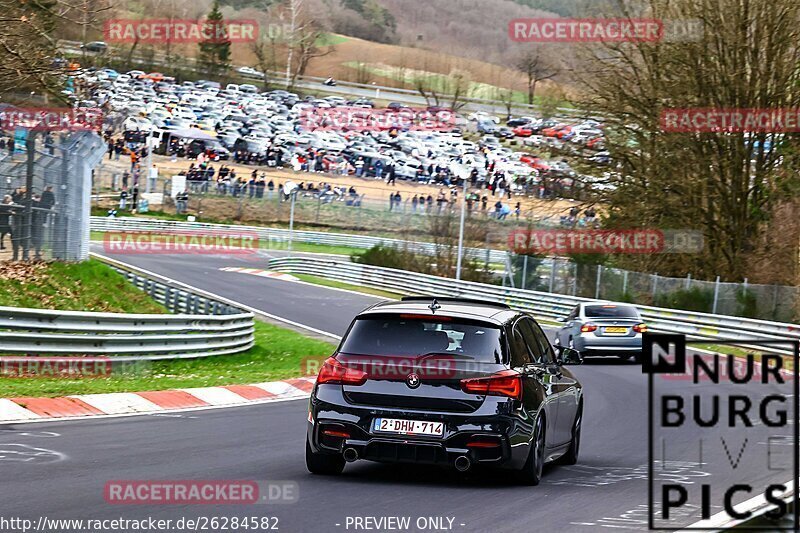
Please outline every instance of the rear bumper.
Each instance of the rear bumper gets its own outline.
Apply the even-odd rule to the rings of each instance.
[[[575,348],[584,354],[593,355],[604,355],[608,356],[621,355],[632,355],[642,353],[642,339],[640,334],[635,337],[599,337],[588,335],[590,336],[581,336],[574,339]]]
[[[452,466],[458,457],[467,456],[473,465],[484,465],[501,468],[520,469],[528,458],[532,426],[521,422],[521,417],[511,414],[500,414],[497,407],[499,402],[491,400],[474,413],[453,413],[400,409],[391,409],[352,405],[333,387],[317,387],[318,394],[312,395],[309,406],[311,417],[307,430],[308,441],[313,451],[340,455],[347,448],[354,448],[360,459],[391,463],[411,463],[444,466]],[[443,437],[396,435],[373,432],[372,427],[374,419],[380,417],[445,422]],[[497,445],[486,447],[467,446],[477,439]],[[332,437],[324,434],[325,429],[340,432],[348,436]]]

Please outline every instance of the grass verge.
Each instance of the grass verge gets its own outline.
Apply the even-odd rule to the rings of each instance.
[[[159,314],[167,312],[165,308],[155,302],[145,293],[132,286],[123,276],[96,259],[78,263],[0,263],[0,306],[9,306],[29,308],[103,312]]]
[[[397,293],[350,284],[312,275],[304,274],[298,274],[294,273],[293,276],[305,282],[327,287],[344,289],[385,298],[398,300],[403,296]]]

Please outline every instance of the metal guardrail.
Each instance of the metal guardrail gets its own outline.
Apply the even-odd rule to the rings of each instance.
[[[156,301],[177,314],[129,314],[47,310],[0,307],[0,354],[63,355],[75,354],[113,357],[113,361],[159,360],[197,358],[238,353],[248,349],[254,345],[254,315],[237,308],[162,282],[140,274],[120,263],[101,258]]]
[[[91,217],[91,231],[106,232],[116,231],[125,232],[176,232],[180,231],[191,232],[212,232],[229,233],[239,231],[257,235],[260,240],[272,243],[288,243],[290,233],[288,230],[255,226],[235,226],[219,224],[158,220],[154,219]],[[415,252],[434,255],[437,244],[371,236],[295,230],[292,236],[294,242],[368,249],[378,244],[406,249]],[[501,250],[488,250],[488,262],[502,264],[506,263],[507,253]],[[467,256],[483,260],[487,258],[487,249],[466,248]]]
[[[514,308],[529,312],[538,318],[556,321],[565,317],[580,302],[591,302],[591,299],[469,282],[398,270],[346,262],[304,258],[278,258],[269,261],[269,268],[280,272],[309,274],[367,287],[414,295],[432,294],[446,296],[478,298],[508,304]],[[651,329],[655,331],[686,334],[689,338],[701,340],[755,341],[766,340],[800,340],[800,325],[789,324],[644,306],[636,306]],[[745,343],[743,347],[790,355],[792,350],[787,349],[750,346]]]

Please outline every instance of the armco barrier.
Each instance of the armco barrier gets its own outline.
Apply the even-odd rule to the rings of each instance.
[[[80,354],[113,357],[113,361],[151,360],[196,358],[237,353],[250,349],[254,342],[254,318],[253,314],[141,275],[115,262],[110,265],[129,279],[134,285],[150,294],[152,298],[177,314],[152,315],[61,311],[0,307],[0,354],[54,355]]]
[[[524,290],[472,282],[468,282],[398,270],[351,263],[302,257],[304,258],[282,258],[270,260],[269,268],[280,272],[310,274],[362,286],[392,291],[402,294],[433,295],[476,298],[506,303],[515,308],[529,312],[538,318],[556,321],[565,318],[578,302],[589,302],[594,300],[564,295]],[[791,354],[791,350],[780,346],[767,349],[747,343],[757,341],[800,340],[800,325],[788,324],[643,306],[637,306],[649,327],[654,331],[686,334],[688,338],[712,341],[717,340],[742,341],[736,345],[778,353]]]
[[[108,232],[114,231],[125,232],[206,232],[217,231],[227,233],[239,231],[257,235],[259,239],[265,242],[288,242],[290,231],[282,229],[253,226],[228,225],[194,222],[170,221],[151,219],[125,217],[121,218],[91,217],[91,231]],[[362,235],[294,230],[292,236],[293,242],[337,246],[344,246],[356,248],[367,249],[379,244],[407,249],[411,251],[433,255],[436,249],[436,244]],[[505,264],[507,253],[501,250],[489,250],[489,262]],[[487,253],[486,249],[468,248],[466,253],[472,258],[485,259]]]

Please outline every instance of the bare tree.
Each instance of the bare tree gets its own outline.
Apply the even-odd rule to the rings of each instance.
[[[527,81],[527,97],[529,105],[533,105],[534,101],[536,86],[539,82],[553,78],[559,73],[559,69],[543,56],[540,48],[526,50],[520,55],[516,61],[516,67],[525,74]]]
[[[613,172],[616,188],[609,196],[608,224],[612,227],[648,227],[698,229],[705,235],[705,251],[698,254],[651,254],[620,258],[621,266],[677,275],[692,274],[738,281],[746,277],[759,282],[797,282],[798,239],[795,234],[790,247],[775,247],[777,241],[787,242],[786,234],[765,235],[777,216],[785,216],[800,197],[797,182],[800,159],[796,134],[774,131],[750,132],[718,131],[679,133],[664,131],[661,120],[663,110],[679,108],[749,108],[790,109],[800,107],[800,48],[800,4],[795,0],[772,0],[763,3],[744,0],[645,0],[632,14],[626,2],[618,1],[620,11],[631,17],[653,14],[664,20],[700,20],[706,31],[696,39],[677,42],[608,43],[585,48],[588,69],[575,71],[584,93],[583,108],[605,118],[608,148],[619,167]],[[772,264],[781,266],[770,279],[751,268],[767,256]]]

